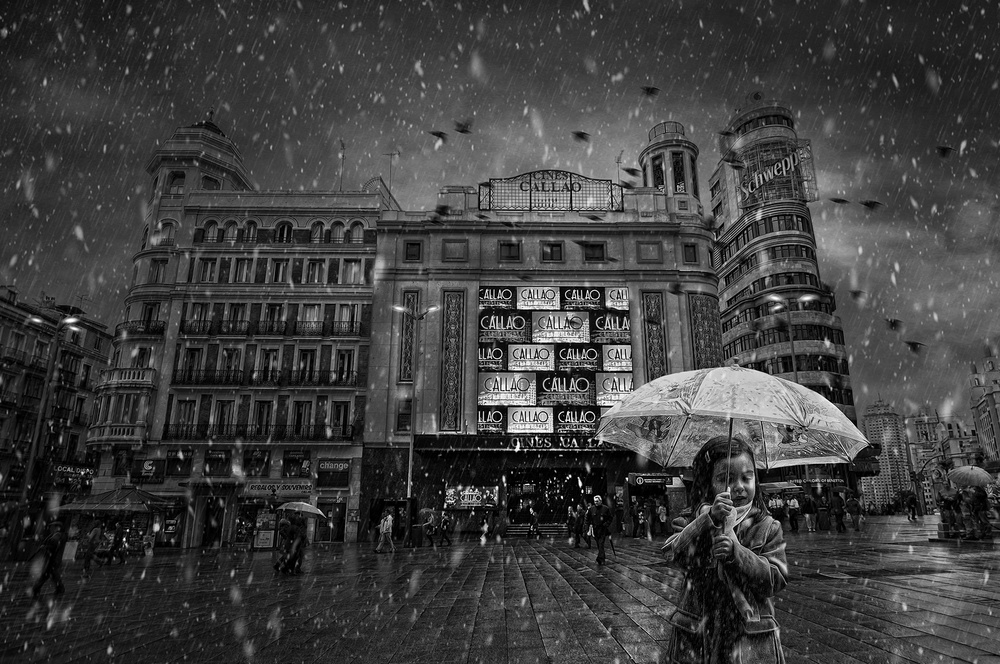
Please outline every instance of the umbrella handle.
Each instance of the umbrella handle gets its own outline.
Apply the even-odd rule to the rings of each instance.
[[[731,464],[730,462],[732,450],[733,417],[729,417],[729,422],[728,443],[729,447],[727,453],[727,465],[726,486],[726,490],[729,491],[730,479],[730,468]]]

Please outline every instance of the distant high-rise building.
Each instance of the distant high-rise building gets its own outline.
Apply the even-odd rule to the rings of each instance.
[[[986,467],[994,471],[1000,468],[1000,361],[995,350],[991,350],[986,357],[972,365],[972,374],[970,378],[970,406],[977,425],[978,438]]]
[[[891,502],[903,491],[913,489],[910,477],[911,465],[908,456],[906,431],[902,417],[881,399],[866,409],[863,424],[866,436],[873,444],[881,446],[881,452],[878,457],[880,472],[875,477],[861,477],[860,484],[865,504],[872,503],[879,509]]]

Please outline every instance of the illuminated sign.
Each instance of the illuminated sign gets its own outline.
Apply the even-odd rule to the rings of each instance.
[[[623,399],[633,391],[633,379],[631,373],[611,373],[601,372],[596,374],[596,397],[597,405],[602,406],[613,406]]]
[[[479,190],[479,210],[536,210],[619,211],[623,209],[622,186],[609,180],[600,180],[565,171],[551,170],[542,170],[502,179],[491,178],[488,183],[481,184]]]
[[[554,433],[554,414],[552,408],[540,407],[532,408],[508,408],[509,419],[508,426],[508,433]]]
[[[509,345],[508,350],[509,359],[507,369],[511,371],[555,371],[556,357],[555,345],[548,344],[546,345]]]
[[[522,310],[557,310],[560,308],[559,289],[552,287],[519,287],[517,291],[516,308]]]
[[[490,374],[479,374],[479,390],[478,405],[525,405],[532,406],[536,404],[536,376],[532,373],[518,373],[501,372]]]
[[[599,310],[605,308],[605,297],[603,288],[589,287],[584,288],[574,287],[566,287],[562,289],[563,308],[567,310]]]
[[[593,405],[595,401],[595,384],[593,375],[556,373],[539,374],[537,397],[537,405],[556,405],[560,404],[579,405]]]
[[[597,344],[631,344],[631,331],[630,320],[627,313],[621,313],[606,311],[592,318],[592,326],[590,331],[591,341]]]
[[[604,371],[632,371],[632,349],[631,345],[605,345],[603,347],[602,367]]]
[[[738,188],[739,206],[744,208],[774,200],[801,200],[807,202],[817,199],[815,176],[811,146],[808,140],[777,139],[756,142],[741,150],[736,158],[746,167]]]
[[[629,289],[625,287],[606,288],[606,307],[610,309],[629,311],[629,295]]]
[[[597,345],[581,344],[561,344],[556,346],[556,371],[578,371],[582,370],[597,371],[601,368],[602,347]]]
[[[501,341],[513,343],[530,343],[532,339],[532,318],[529,312],[522,312],[514,310],[498,311],[485,310],[480,312],[479,321],[479,342]]]
[[[485,287],[479,289],[479,305],[481,309],[510,309],[514,308],[515,289],[508,287]]]
[[[424,451],[445,451],[468,450],[522,452],[544,452],[602,450],[612,449],[611,445],[595,439],[589,434],[574,435],[566,434],[521,434],[519,435],[491,436],[484,435],[476,436],[418,436],[415,440],[415,448]]]
[[[507,408],[479,408],[477,419],[477,431],[486,434],[502,434],[507,432]]]
[[[453,486],[446,487],[444,505],[445,509],[455,509],[490,508],[496,507],[498,503],[499,490],[497,486],[476,487],[472,486]]]
[[[590,316],[589,312],[563,311],[549,311],[547,312],[532,312],[532,326],[531,331],[532,341],[541,342],[586,343],[590,341]]]
[[[480,371],[502,371],[507,368],[505,363],[506,353],[505,347],[497,344],[492,344],[479,347],[478,356],[478,367]]]
[[[571,434],[576,433],[590,435],[595,435],[601,416],[601,412],[599,408],[587,406],[566,406],[555,408],[555,418],[554,433],[563,434]]]

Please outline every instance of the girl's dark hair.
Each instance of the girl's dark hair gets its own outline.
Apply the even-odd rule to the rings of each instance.
[[[692,509],[697,509],[698,505],[711,503],[714,499],[714,494],[712,490],[714,468],[717,461],[742,455],[747,453],[756,470],[755,455],[753,449],[739,434],[733,436],[731,440],[728,436],[717,436],[707,441],[699,451],[694,461],[692,471],[692,484],[689,495],[689,502]],[[754,483],[755,493],[752,504],[765,513],[768,513],[763,494],[760,489],[759,480],[755,473]]]

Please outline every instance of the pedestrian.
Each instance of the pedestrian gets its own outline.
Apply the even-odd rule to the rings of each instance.
[[[277,572],[285,572],[287,568],[287,563],[291,554],[292,532],[291,534],[292,525],[290,520],[283,516],[278,522],[277,526],[276,559],[273,565],[273,569]]]
[[[657,513],[657,517],[659,524],[659,534],[665,535],[668,534],[668,520],[669,516],[665,501],[658,501]]]
[[[789,524],[791,532],[798,533],[798,518],[800,511],[800,504],[794,494],[789,497],[789,498],[786,504]]]
[[[55,595],[62,595],[65,591],[61,576],[61,569],[63,554],[67,539],[63,529],[63,524],[58,521],[54,521],[49,524],[49,533],[42,542],[40,548],[36,551],[35,556],[42,556],[42,566],[40,574],[33,585],[30,593],[33,598],[39,595],[46,581],[51,578],[55,585]]]
[[[807,531],[810,532],[816,532],[817,521],[816,517],[817,511],[817,507],[814,499],[810,492],[805,496],[802,502],[801,511],[806,523]]]
[[[451,546],[452,543],[450,537],[451,522],[448,513],[443,511],[441,514],[439,529],[440,537],[440,544],[443,546],[447,540],[447,545]]]
[[[582,502],[575,507],[576,513],[575,533],[576,535],[576,547],[578,548],[581,541],[585,543],[588,549],[592,548],[589,535],[587,531],[586,515],[587,511]]]
[[[877,513],[876,507],[874,503],[870,501],[869,502],[867,508],[868,515],[871,516],[875,516]]]
[[[289,567],[289,573],[302,574],[302,564],[304,557],[304,552],[309,543],[307,535],[307,526],[304,516],[297,514],[293,516],[292,523],[293,527],[292,534],[292,540],[291,557]]]
[[[916,521],[918,516],[917,507],[918,507],[916,495],[912,493],[910,493],[906,500],[906,506],[909,521]]]
[[[961,511],[965,529],[965,534],[963,538],[969,540],[992,538],[992,526],[988,517],[989,504],[988,495],[982,487],[974,486],[964,488],[961,492],[962,496]]]
[[[783,527],[783,523],[785,516],[785,503],[779,494],[774,494],[767,503],[768,510],[772,517]]]
[[[83,565],[82,569],[84,574],[89,576],[91,572],[91,565],[97,549],[101,541],[103,534],[103,527],[100,520],[95,519],[91,528],[82,540],[81,547],[83,550]]]
[[[862,516],[861,514],[862,508],[860,501],[854,496],[850,495],[845,505],[845,510],[850,517],[855,531],[860,531],[861,520]]]
[[[768,513],[756,476],[753,450],[741,436],[718,436],[707,441],[697,455],[693,464],[690,513],[674,520],[675,533],[664,547],[683,571],[685,582],[675,611],[669,621],[673,627],[666,661],[677,663],[785,662],[772,597],[787,585],[788,570],[781,526]]]
[[[630,528],[625,532],[631,531],[631,537],[636,539],[639,525],[638,518],[639,520],[639,510],[637,498],[633,496],[629,505],[627,517]]]
[[[830,509],[830,501],[825,495],[821,496],[817,504],[817,510],[818,526],[819,530],[829,531],[831,526]]]
[[[533,507],[529,509],[529,527],[527,537],[535,537],[536,539],[540,538],[539,519],[538,514]],[[483,534],[484,537],[488,537],[488,527],[485,527]],[[486,525],[486,521],[484,517],[484,525]]]
[[[604,504],[601,495],[595,495],[593,499],[594,505],[587,511],[587,520],[588,532],[594,537],[597,547],[597,556],[596,560],[599,565],[603,565],[606,560],[604,538],[609,534],[611,525],[614,518],[610,509]]]
[[[644,532],[646,524],[646,516],[645,507],[639,506],[637,510],[637,515],[633,530],[632,537],[637,539]]]
[[[429,542],[429,546],[434,547],[434,537],[436,534],[436,528],[433,511],[428,510],[425,521],[422,525]]]
[[[844,522],[845,510],[845,502],[840,493],[834,493],[830,506],[836,526],[836,532],[841,533],[846,532],[846,526]]]
[[[392,537],[393,521],[393,516],[390,510],[386,510],[383,515],[378,527],[379,537],[379,541],[374,549],[375,553],[382,553],[382,548],[383,544],[387,544],[390,548],[392,552],[396,551]]]
[[[120,561],[119,564],[124,564],[126,556],[126,531],[122,522],[117,520],[115,527],[112,546],[109,554],[108,563],[113,562],[115,557],[119,557]]]

